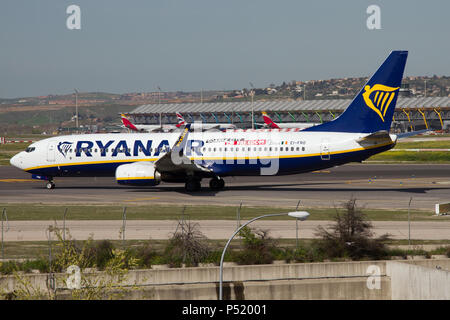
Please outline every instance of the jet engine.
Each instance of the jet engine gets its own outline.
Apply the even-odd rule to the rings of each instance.
[[[115,174],[116,179],[119,184],[125,185],[148,186],[154,186],[158,185],[161,181],[161,175],[156,169],[153,163],[145,162],[135,162],[128,164],[124,164],[117,167]]]

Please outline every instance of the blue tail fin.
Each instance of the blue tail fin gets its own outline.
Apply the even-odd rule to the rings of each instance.
[[[391,124],[407,58],[408,51],[393,51],[366,84],[342,114],[333,121],[305,129],[305,131],[344,132],[350,132],[371,133],[382,130],[389,131]]]

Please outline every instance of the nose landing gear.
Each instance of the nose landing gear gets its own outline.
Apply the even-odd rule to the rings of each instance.
[[[51,180],[49,180],[46,184],[46,188],[49,189],[54,189],[55,187],[55,183]]]

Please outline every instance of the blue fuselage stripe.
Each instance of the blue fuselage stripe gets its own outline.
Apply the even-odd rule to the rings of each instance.
[[[211,169],[219,176],[225,176],[244,175],[248,176],[261,174],[261,168],[267,168],[277,166],[276,175],[282,175],[308,172],[327,168],[351,162],[358,162],[364,160],[373,155],[383,151],[389,150],[394,145],[388,145],[376,148],[333,154],[327,159],[323,159],[320,155],[301,157],[284,157],[268,160],[262,159],[231,160],[224,160],[220,161],[214,160],[195,160],[195,162]],[[131,160],[128,162],[123,162],[87,163],[71,165],[46,167],[28,170],[29,173],[53,177],[66,176],[78,176],[82,177],[105,176],[115,176],[115,172],[118,166],[136,161]]]

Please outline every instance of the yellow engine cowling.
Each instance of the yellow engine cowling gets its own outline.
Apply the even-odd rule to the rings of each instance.
[[[160,173],[156,170],[154,164],[147,162],[136,162],[129,164],[124,164],[117,167],[115,175],[118,183],[124,185],[149,186],[154,186],[158,185],[161,181],[161,177]]]

